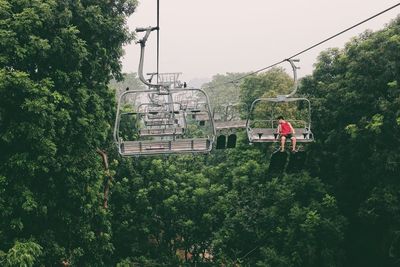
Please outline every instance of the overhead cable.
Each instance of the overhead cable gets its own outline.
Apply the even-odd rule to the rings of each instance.
[[[159,35],[160,29],[159,25],[160,21],[160,7],[159,0],[157,0],[157,85],[159,82],[159,61],[160,55],[159,57],[160,49],[160,33]]]
[[[400,6],[400,2],[396,4],[364,20],[333,35],[297,53],[285,59],[270,65],[257,70],[247,74],[235,79],[222,83],[216,85],[203,88],[204,89],[208,89],[217,87],[232,83],[235,83],[245,78],[256,74],[262,71],[269,69],[278,65],[288,60],[298,56],[324,43],[346,32],[367,22],[368,21],[373,19],[399,6]]]

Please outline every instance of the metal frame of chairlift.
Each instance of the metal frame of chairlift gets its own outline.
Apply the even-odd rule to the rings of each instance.
[[[294,127],[296,133],[295,136],[298,143],[309,143],[314,141],[314,137],[311,131],[311,105],[310,101],[306,98],[302,97],[292,97],[296,94],[298,85],[297,80],[297,68],[294,62],[298,62],[300,60],[289,59],[287,60],[291,65],[294,76],[294,86],[293,90],[290,94],[286,95],[279,95],[274,98],[259,98],[253,101],[251,105],[246,123],[246,129],[248,137],[250,143],[258,142],[265,143],[274,143],[280,141],[279,136],[277,132],[277,127],[274,128],[276,121],[273,117],[277,114],[273,114],[274,110],[274,106],[272,106],[271,115],[271,119],[262,121],[270,123],[271,127],[253,128],[251,126],[252,121],[251,118],[252,113],[255,109],[256,104],[260,102],[265,102],[270,103],[274,105],[278,103],[299,102],[304,101],[308,104],[308,112],[307,121],[291,120],[289,118],[284,118],[290,122],[302,122],[304,126],[303,128],[298,128]],[[291,142],[288,139],[287,142]]]
[[[149,90],[136,90],[126,91],[121,94],[119,98],[116,117],[113,134],[115,143],[117,146],[119,154],[127,157],[134,156],[138,156],[180,154],[209,153],[212,149],[213,144],[216,134],[214,122],[212,115],[210,102],[207,94],[204,90],[195,88],[182,88],[177,80],[178,76],[174,76],[172,81],[162,81],[161,83],[153,84],[145,79],[143,73],[144,55],[146,42],[151,32],[158,29],[158,27],[149,27],[147,28],[137,28],[135,32],[145,32],[145,36],[137,42],[141,44],[141,50],[138,74],[139,78],[144,84],[148,86]],[[171,134],[173,140],[163,140],[163,136],[158,140],[151,140],[125,141],[119,136],[121,115],[122,102],[125,97],[130,94],[141,94],[139,93],[166,96],[168,105],[171,109],[167,111],[174,115],[174,104],[180,104],[173,102],[173,94],[192,93],[201,93],[205,98],[205,112],[208,114],[210,123],[209,127],[210,134],[203,138],[184,138],[185,132],[180,136],[173,132]],[[181,106],[179,112],[183,112],[184,119],[185,121],[187,114]],[[172,85],[177,86],[177,88],[170,88]],[[130,99],[137,99],[135,97]]]
[[[243,105],[246,107],[246,116],[248,112],[247,104],[242,103],[230,103],[225,106],[223,115],[221,121],[215,122],[215,126],[217,133],[217,138],[216,149],[234,148],[236,146],[236,142],[237,138],[236,134],[239,129],[246,129],[246,120],[233,120],[234,118],[233,114],[229,114],[231,109],[236,106]],[[214,111],[213,116],[215,120],[215,116],[215,109]]]
[[[145,125],[151,127],[146,129],[149,134],[149,136],[152,131],[154,136],[158,136],[154,132],[160,132],[161,136],[165,136],[169,133],[176,135],[182,135],[187,127],[186,117],[181,108],[180,107],[177,109],[173,108],[169,110],[149,111],[148,108],[143,115],[147,117],[144,120]],[[161,119],[161,123],[166,120],[171,120],[172,124],[151,125],[146,125],[146,121],[160,122]],[[182,125],[179,125],[179,121],[175,116],[180,114],[182,115],[183,123]],[[161,107],[165,106],[169,107],[172,105],[176,105],[176,103],[164,103]],[[150,115],[155,116],[159,114],[167,115],[164,117],[150,117]],[[163,126],[165,127],[150,128],[154,126]],[[170,125],[174,125],[177,124],[178,126],[171,127]],[[149,104],[147,103],[142,103],[141,105]],[[167,130],[173,130],[171,132]]]
[[[192,119],[193,119],[199,122],[200,125],[205,123],[205,121],[208,121],[212,116],[212,114],[208,114],[208,112],[205,112],[203,107],[208,106],[207,102],[201,102],[197,101],[194,103],[196,103],[194,107],[186,106],[185,110],[188,114],[190,113]]]
[[[246,120],[232,120],[234,119],[233,115],[229,117],[229,110],[236,106],[243,105],[248,106],[243,103],[230,103],[226,105],[224,109],[225,111],[222,117],[221,118],[223,119],[218,122],[215,122],[216,127],[217,131],[220,130],[218,131],[229,129],[227,130],[245,129],[246,127]],[[215,110],[213,114],[214,119],[215,121],[215,114],[216,116]],[[246,106],[246,115],[248,114],[248,110]]]
[[[205,138],[193,138],[189,139],[185,138],[180,139],[176,138],[166,141],[155,140],[153,141],[149,140],[137,141],[124,141],[119,136],[119,132],[122,103],[125,96],[131,94],[148,93],[148,90],[135,90],[133,91],[126,91],[121,95],[119,100],[116,120],[114,130],[114,139],[122,156],[137,156],[146,155],[169,154],[198,153],[207,153],[211,151],[215,136],[215,128],[213,120],[211,116],[211,110],[209,105],[207,113],[208,112],[210,119],[210,135]],[[186,89],[170,89],[170,94],[185,92],[191,92],[193,91],[205,93],[202,89],[188,88]],[[183,112],[183,119],[185,122],[187,114],[183,110],[179,110],[179,112]],[[179,135],[183,135],[186,133],[179,134],[175,131],[170,134],[175,137]],[[167,129],[171,129],[175,127],[164,127]],[[174,113],[176,111],[166,111]],[[148,127],[144,129],[152,130]],[[207,99],[208,102],[208,96],[204,95]],[[136,112],[137,115],[142,112]],[[141,114],[147,114],[146,112]],[[174,125],[173,121],[171,125]]]
[[[231,110],[235,107],[240,106],[240,105],[244,107],[244,108],[240,109],[241,111],[245,110],[247,116],[249,110],[247,104],[238,102],[239,103],[229,103],[226,107],[226,112],[225,110],[226,117],[225,121],[233,121],[234,117],[234,115]],[[240,118],[239,120],[235,120],[238,121],[242,121]],[[229,115],[231,116],[230,118],[228,117]],[[239,114],[240,116],[240,111]],[[247,120],[242,120],[245,121]],[[242,128],[241,126],[240,128]]]
[[[176,119],[175,115],[179,115],[180,111],[179,109],[175,111],[162,110],[150,111],[147,106],[153,106],[162,108],[169,105],[169,103],[165,103],[165,105],[159,105],[152,103],[141,103],[135,112],[129,112],[121,113],[121,118],[123,114],[124,115],[138,115],[139,119],[143,119],[143,124],[148,127],[143,130],[155,131],[159,130],[165,133],[165,131],[174,127],[168,127],[171,125],[178,124],[174,121],[178,119]],[[175,128],[179,128],[186,129],[186,119],[184,114],[182,114],[183,122],[182,126]],[[156,116],[158,114],[163,114],[167,116],[161,117],[148,117],[152,115]],[[162,122],[159,124],[149,124],[146,122]],[[161,123],[169,120],[173,123]],[[119,122],[118,120],[117,129],[119,132]],[[135,91],[132,93],[139,93],[139,91]],[[145,107],[144,110],[141,110],[141,107]],[[160,126],[157,128],[152,128],[152,127]],[[135,119],[138,121],[138,118]],[[140,130],[139,134],[140,136]]]

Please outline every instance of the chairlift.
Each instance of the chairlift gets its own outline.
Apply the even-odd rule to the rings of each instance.
[[[208,121],[210,118],[209,114],[206,112],[204,107],[208,105],[207,103],[203,102],[197,102],[195,107],[192,110],[190,107],[185,110],[189,113],[190,113],[191,117],[198,122],[199,122],[200,125],[204,125],[206,121]]]
[[[182,113],[182,109],[180,108],[179,104],[175,103],[164,102],[163,104],[147,103],[143,103],[139,105],[138,109],[138,113],[143,117],[145,122],[152,121],[167,121],[176,119],[175,117]]]
[[[179,75],[173,74],[171,79],[166,78],[168,75],[161,76],[161,82],[154,84],[144,78],[143,72],[144,54],[147,39],[153,30],[158,30],[158,27],[138,28],[135,32],[145,32],[145,36],[138,42],[141,46],[141,50],[138,75],[140,80],[148,87],[148,90],[131,90],[123,92],[119,97],[116,117],[113,136],[120,155],[125,156],[144,156],[148,155],[196,153],[207,153],[211,151],[215,136],[215,129],[211,111],[211,107],[207,93],[203,89],[189,88],[185,88],[177,79]],[[177,100],[194,95],[200,99],[203,104],[198,107],[200,113],[206,116],[207,120],[203,125],[193,124],[193,120],[188,118],[188,110]],[[127,113],[131,116],[127,123],[122,126],[122,120]],[[168,118],[156,118],[160,115]]]
[[[152,103],[146,103],[138,105],[140,107],[147,106],[144,113],[141,113],[141,117],[144,122],[144,128],[139,129],[139,137],[147,137],[151,136],[156,137],[161,137],[172,136],[174,137],[183,135],[185,131],[186,125],[186,116],[176,103],[164,103],[164,105],[156,105]]]
[[[149,103],[140,103],[139,100],[145,98],[140,96],[148,94],[148,90],[132,90],[124,92],[120,97],[118,103],[117,116],[114,129],[114,138],[118,147],[119,153],[123,156],[136,156],[166,154],[199,153],[206,153],[210,152],[214,141],[215,133],[214,125],[209,104],[204,111],[208,114],[208,123],[201,127],[196,124],[194,125],[194,120],[187,120],[187,113],[183,110],[179,108],[176,110],[172,108],[168,110],[166,107],[181,106],[177,103],[169,104],[167,101],[164,107],[156,112],[143,109],[143,106],[149,106]],[[121,128],[121,118],[128,112],[123,112],[124,103],[124,99],[135,99],[137,103],[131,103],[129,106],[140,108],[128,113],[135,116],[133,125],[136,125],[136,129],[131,129]],[[204,94],[206,99],[208,98],[205,92],[200,89],[170,89],[171,98],[174,99],[174,95],[193,91]],[[163,118],[150,117],[162,114]],[[127,132],[137,130],[134,134],[127,134]],[[127,97],[134,95],[136,97]],[[126,136],[130,137],[128,140]]]
[[[314,137],[311,128],[311,103],[307,98],[301,97],[293,97],[297,90],[297,68],[294,62],[298,62],[300,60],[289,59],[287,60],[291,65],[294,76],[294,87],[291,93],[287,95],[281,95],[271,98],[259,98],[253,101],[251,105],[246,123],[246,130],[250,143],[272,143],[280,141],[280,137],[277,131],[278,122],[275,116],[283,115],[286,121],[288,121],[292,124],[295,131],[294,137],[296,138],[297,143],[309,143],[314,141]],[[290,142],[289,138],[286,142]]]
[[[181,100],[182,105],[185,110],[192,115],[194,119],[196,114],[197,113],[201,111],[200,105],[201,107],[201,102],[200,104],[197,98],[193,99],[193,96],[187,99]]]
[[[215,122],[217,134],[217,142],[216,147],[217,149],[234,148],[236,147],[237,131],[241,130],[246,128],[246,120],[242,119],[243,114],[247,116],[248,110],[247,105],[243,103],[231,103],[214,110],[213,115],[214,119],[218,118],[216,122]]]

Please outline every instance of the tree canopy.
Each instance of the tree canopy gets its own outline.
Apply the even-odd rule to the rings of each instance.
[[[126,17],[133,13],[136,1],[62,1],[50,0],[42,1],[0,0],[0,151],[1,210],[0,221],[0,250],[7,251],[5,262],[10,265],[18,255],[27,255],[36,259],[23,260],[27,266],[37,262],[48,266],[59,265],[63,262],[77,266],[105,265],[113,248],[111,240],[110,215],[103,210],[99,193],[102,188],[103,168],[95,149],[108,143],[114,107],[114,93],[108,87],[108,83],[113,76],[119,76],[121,68],[119,59],[122,55],[122,45],[133,38],[125,26]],[[18,254],[11,249],[14,244]]]
[[[400,185],[398,180],[399,174],[399,140],[399,110],[400,96],[399,77],[400,22],[398,18],[382,30],[377,32],[367,32],[352,40],[342,50],[336,49],[327,50],[320,55],[313,75],[303,80],[302,92],[313,98],[314,107],[313,111],[315,135],[323,137],[313,149],[314,159],[312,170],[334,189],[343,213],[350,221],[346,244],[349,265],[374,266],[378,265],[393,266],[399,263],[399,237],[399,219],[398,214]]]
[[[313,104],[312,124],[316,142],[307,146],[307,161],[300,172],[269,174],[271,145],[264,144],[249,145],[246,133],[239,130],[236,148],[214,151],[207,155],[163,156],[143,158],[120,158],[112,142],[111,133],[116,105],[115,97],[128,86],[134,89],[140,86],[135,74],[121,74],[122,45],[135,38],[127,29],[126,18],[133,13],[137,3],[132,0],[108,1],[68,1],[48,0],[42,1],[0,0],[0,266],[303,266],[398,266],[400,262],[400,185],[399,180],[400,148],[400,76],[400,19],[395,20],[382,30],[375,32],[368,31],[349,41],[343,49],[328,49],[320,54],[313,73],[301,80],[299,93],[309,98]],[[219,89],[218,84],[243,76],[237,73],[216,76],[206,86],[214,105],[237,101],[248,106],[257,98],[289,93],[293,85],[291,77],[278,67],[264,73],[247,77],[239,85],[227,84]],[[255,113],[263,117],[266,109],[262,105]],[[299,106],[289,108],[288,114],[297,114]],[[128,130],[137,126],[129,122],[123,125]],[[122,83],[111,82],[124,78]]]

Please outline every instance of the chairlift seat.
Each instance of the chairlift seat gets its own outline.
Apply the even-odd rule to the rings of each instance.
[[[166,113],[160,113],[156,114],[149,114],[147,115],[147,119],[150,121],[157,120],[168,119],[170,118],[170,114]]]
[[[199,138],[197,139],[180,139],[172,141],[125,141],[121,142],[120,147],[120,152],[122,156],[135,156],[146,155],[169,154],[194,153],[208,153],[211,149],[211,143],[209,139],[205,138]]]
[[[145,120],[145,125],[148,126],[160,126],[173,125],[174,123],[174,121],[170,119],[152,119],[150,120]]]
[[[135,115],[140,113],[137,112],[123,112],[125,113],[121,113],[121,115]]]
[[[215,125],[216,130],[233,129],[242,129],[246,128],[246,122],[245,120],[242,120],[238,121],[228,121],[216,122]]]
[[[278,134],[276,133],[276,129],[268,128],[252,128],[250,132],[250,142],[274,142],[278,141]]]
[[[197,121],[207,121],[211,118],[209,118],[209,114],[205,112],[200,112],[202,113],[198,113],[194,115],[195,117],[194,119]]]
[[[175,128],[161,128],[143,129],[139,130],[139,136],[143,137],[152,136],[170,136],[183,135],[184,133],[184,128],[181,127],[177,128],[173,127]]]
[[[276,129],[268,128],[253,128],[250,132],[250,142],[276,142],[280,141],[279,135],[276,131]],[[300,143],[304,143],[313,142],[313,136],[311,132],[306,128],[294,128],[295,132],[294,137],[295,137],[297,142]],[[286,142],[291,142],[291,140],[287,138]]]

